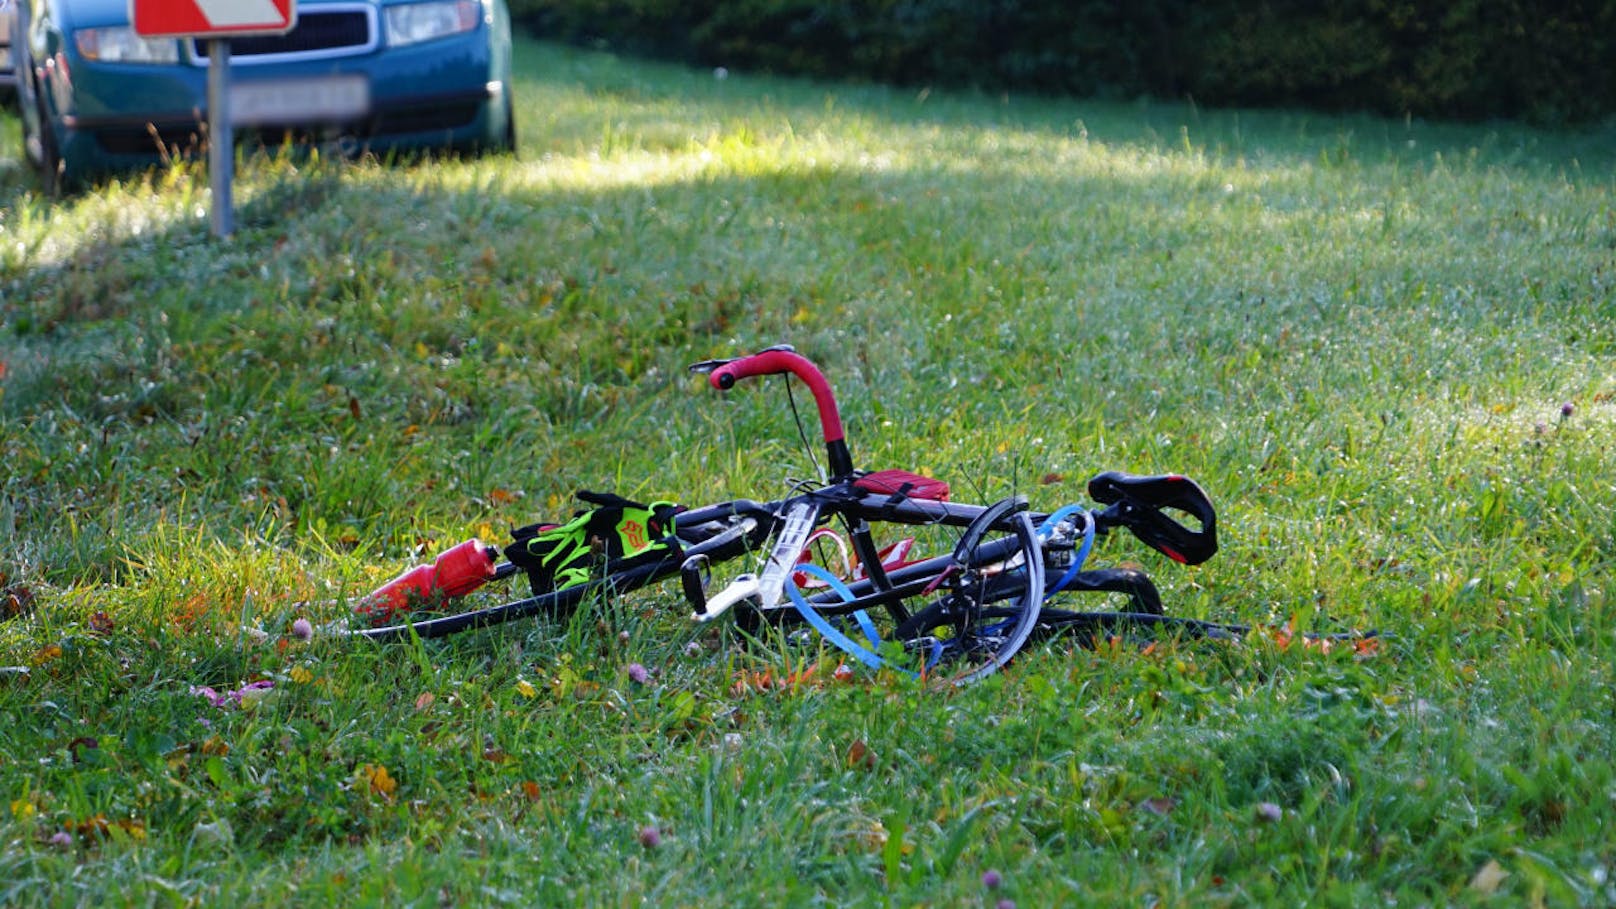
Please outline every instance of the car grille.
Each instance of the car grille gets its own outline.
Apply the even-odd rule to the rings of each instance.
[[[329,10],[322,9],[298,12],[295,28],[283,35],[229,38],[230,62],[244,64],[348,55],[368,52],[376,46],[373,23],[374,18],[366,7]],[[208,40],[193,39],[193,55],[199,63],[208,61]]]

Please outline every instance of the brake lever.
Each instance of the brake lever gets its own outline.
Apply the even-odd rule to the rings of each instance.
[[[739,358],[724,358],[722,359],[710,359],[693,364],[688,367],[689,373],[696,374],[706,375],[721,367],[734,362]]]
[[[702,361],[687,367],[692,374],[709,374],[721,367],[745,358],[722,358]],[[778,344],[756,352],[760,353],[781,352],[795,353],[795,347],[790,344]]]

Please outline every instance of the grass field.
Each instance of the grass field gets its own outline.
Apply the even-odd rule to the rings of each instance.
[[[1612,573],[1616,552],[1616,135],[1123,103],[962,96],[694,72],[524,41],[518,45],[519,158],[406,166],[254,160],[238,171],[236,237],[209,238],[205,174],[179,167],[54,203],[34,194],[9,113],[0,128],[0,465],[0,904],[1023,905],[1604,905],[1616,900]],[[1204,567],[1178,568],[1129,540],[1107,539],[1096,558],[1145,566],[1177,615],[1328,631],[1381,629],[1379,652],[1309,649],[1269,634],[1231,645],[1166,637],[1094,650],[1054,640],[984,684],[944,694],[884,673],[834,679],[835,653],[746,644],[733,630],[689,627],[673,587],[592,606],[568,622],[528,621],[412,647],[293,635],[294,621],[341,622],[350,598],[461,539],[568,512],[578,487],[697,502],[780,495],[813,468],[775,386],[708,393],[683,366],[782,342],[817,358],[837,389],[859,463],[931,472],[971,499],[1023,492],[1045,509],[1084,498],[1085,479],[1104,468],[1195,476],[1219,504],[1223,551]],[[269,681],[239,708],[197,695]]]

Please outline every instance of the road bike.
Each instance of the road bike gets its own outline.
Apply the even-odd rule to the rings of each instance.
[[[988,503],[954,502],[949,484],[906,469],[862,470],[855,466],[832,387],[815,363],[784,345],[737,358],[704,361],[690,367],[713,388],[725,392],[754,377],[782,375],[807,387],[815,405],[826,460],[823,482],[796,485],[789,496],[767,501],[740,498],[699,507],[634,502],[609,494],[579,493],[590,507],[564,522],[519,528],[502,548],[469,539],[429,563],[411,569],[359,602],[357,612],[369,625],[353,632],[369,639],[431,638],[537,615],[562,616],[601,596],[616,596],[677,578],[693,622],[705,623],[729,616],[746,630],[812,630],[860,662],[955,684],[978,680],[1006,665],[1034,634],[1094,621],[1093,614],[1044,609],[1046,601],[1063,593],[1112,592],[1128,596],[1129,610],[1105,615],[1160,617],[1164,612],[1156,586],[1140,568],[1087,568],[1096,539],[1120,527],[1176,563],[1199,565],[1217,552],[1216,515],[1211,501],[1196,482],[1176,474],[1139,476],[1113,471],[1100,473],[1087,484],[1095,509],[1072,503],[1047,512],[1036,510],[1019,494]],[[473,609],[466,595],[490,582],[526,574],[532,595]],[[718,567],[745,558],[755,565],[715,590],[712,578]]]

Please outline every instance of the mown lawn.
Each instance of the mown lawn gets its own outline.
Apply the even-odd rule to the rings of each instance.
[[[961,96],[682,70],[526,41],[518,45],[520,158],[400,166],[256,160],[237,173],[238,235],[210,239],[202,170],[146,174],[61,203],[37,197],[19,158],[15,118],[0,121],[0,658],[0,905],[40,904],[1133,905],[1603,905],[1616,899],[1612,575],[1616,549],[1616,135],[1129,103]],[[836,655],[688,625],[672,585],[579,612],[416,645],[379,646],[330,634],[350,599],[463,538],[570,512],[578,487],[701,503],[738,495],[772,499],[814,471],[777,385],[708,393],[684,365],[783,342],[819,360],[840,394],[856,459],[946,477],[963,499],[1026,493],[1044,510],[1085,498],[1084,481],[1104,468],[1195,476],[1219,504],[1223,550],[1207,565],[1181,569],[1128,539],[1105,540],[1097,560],[1147,567],[1175,615],[1323,631],[1380,629],[1379,650],[1307,648],[1270,633],[1232,644],[1135,636],[1096,651],[1053,640],[985,684],[945,694],[885,673],[835,679]],[[199,696],[266,681],[241,707]]]

